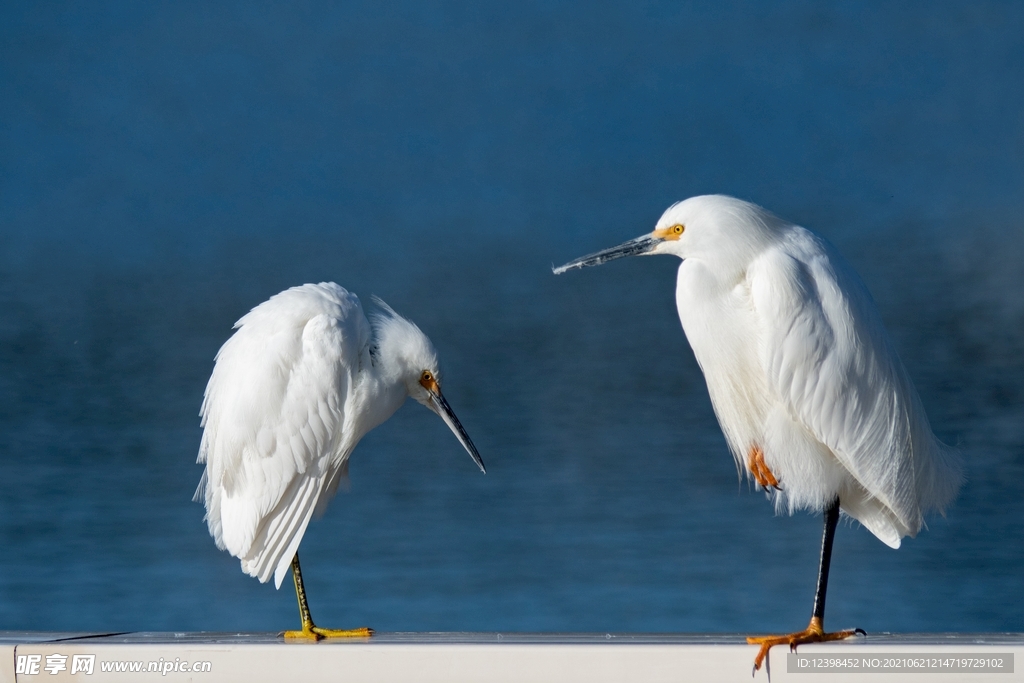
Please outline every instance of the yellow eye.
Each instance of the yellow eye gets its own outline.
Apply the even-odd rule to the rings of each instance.
[[[681,224],[675,224],[671,229],[672,234],[678,235],[682,234],[684,230],[684,226]]]
[[[429,382],[433,380],[433,376],[431,372],[429,371],[424,371],[422,375],[421,380],[423,382]]]

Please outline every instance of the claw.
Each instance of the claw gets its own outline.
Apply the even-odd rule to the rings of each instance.
[[[322,638],[364,638],[374,636],[374,630],[367,627],[362,627],[354,629],[329,629],[314,626],[312,631]]]
[[[764,460],[764,453],[759,447],[753,446],[750,451],[748,458],[748,469],[759,486],[766,490],[771,489],[778,491],[783,490],[779,481],[768,467]]]

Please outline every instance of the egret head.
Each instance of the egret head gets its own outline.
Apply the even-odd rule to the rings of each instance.
[[[585,256],[553,269],[556,275],[572,269],[598,265],[625,256],[669,254],[682,258],[703,257],[718,261],[726,260],[739,262],[743,256],[755,252],[760,244],[764,243],[778,221],[772,214],[753,204],[723,195],[706,195],[689,198],[673,205],[666,210],[658,221],[653,231],[617,246]]]
[[[470,438],[441,392],[439,365],[436,351],[430,340],[414,323],[398,314],[381,299],[374,297],[374,301],[382,310],[372,316],[375,330],[382,372],[405,388],[408,395],[440,416],[453,432],[481,470],[486,472],[482,459]]]

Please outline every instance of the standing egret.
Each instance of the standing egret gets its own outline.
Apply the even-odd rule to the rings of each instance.
[[[207,525],[218,546],[240,559],[242,571],[264,583],[273,575],[277,589],[291,567],[302,624],[301,631],[285,631],[285,638],[355,637],[373,635],[370,629],[335,630],[316,627],[311,618],[302,581],[297,550],[312,515],[322,513],[347,473],[351,452],[366,433],[389,418],[410,396],[441,416],[482,471],[486,471],[482,459],[441,392],[437,353],[421,329],[377,299],[382,312],[374,316],[372,330],[358,298],[333,282],[296,286],[272,297],[235,322],[236,331],[219,350],[201,409],[203,434],[197,462],[206,466],[194,500],[205,500]]]
[[[902,537],[917,534],[928,511],[941,511],[954,499],[963,479],[958,456],[934,437],[920,399],[887,334],[872,299],[859,277],[831,245],[813,232],[790,223],[753,204],[725,196],[697,196],[675,204],[663,213],[654,232],[553,269],[556,274],[630,255],[671,254],[683,259],[678,271],[676,297],[681,325],[703,372],[717,418],[736,462],[773,499],[777,511],[804,509],[824,512],[824,529],[818,578],[810,624],[803,632],[747,639],[761,646],[753,664],[756,672],[772,645],[820,642],[850,637],[857,631],[824,632],[823,623],[831,550],[840,511],[857,520],[888,546],[898,549]]]

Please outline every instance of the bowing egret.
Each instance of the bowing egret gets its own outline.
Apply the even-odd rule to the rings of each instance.
[[[290,567],[299,604],[301,630],[284,632],[286,638],[371,636],[371,629],[334,630],[315,627],[308,608],[297,551],[311,517],[322,512],[347,474],[350,455],[362,436],[389,418],[410,396],[442,417],[482,471],[486,471],[481,457],[441,392],[437,354],[427,335],[380,300],[371,326],[357,297],[333,282],[295,286],[261,303],[234,324],[236,330],[218,352],[201,409],[203,433],[198,459],[206,467],[194,499],[205,501],[207,526],[218,547],[240,559],[242,571],[266,583],[272,576],[278,589]]]
[[[555,268],[555,274],[632,255],[669,254],[683,259],[678,271],[675,299],[682,327],[703,372],[717,417],[738,467],[770,495],[778,512],[805,509],[824,512],[824,529],[817,585],[810,623],[805,630],[788,635],[748,638],[749,643],[761,645],[753,667],[758,670],[772,645],[819,642],[850,637],[854,630],[825,633],[823,622],[832,543],[840,511],[857,520],[890,548],[899,548],[902,537],[917,534],[928,511],[942,511],[954,499],[963,480],[958,455],[934,437],[920,399],[885,330],[872,298],[856,273],[830,244],[813,232],[786,221],[753,204],[725,196],[697,196],[675,204],[663,213],[653,232]]]

